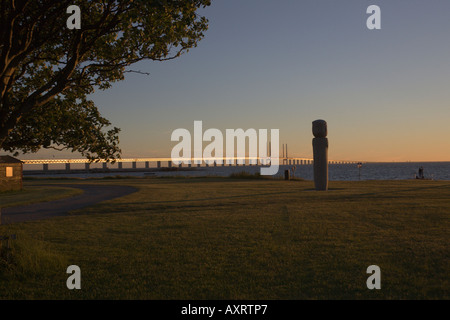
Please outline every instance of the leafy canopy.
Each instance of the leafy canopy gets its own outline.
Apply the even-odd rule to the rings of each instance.
[[[104,90],[110,88],[113,83],[124,79],[126,72],[140,72],[129,69],[134,63],[144,60],[164,61],[176,58],[198,44],[208,27],[208,20],[197,13],[199,9],[210,5],[210,0],[131,0],[127,1],[53,0],[1,0],[0,8],[0,149],[11,152],[35,152],[42,148],[66,149],[78,152],[92,160],[101,159],[113,160],[120,157],[118,128],[108,129],[110,122],[101,116],[93,102],[87,98],[96,89]],[[81,29],[69,30],[66,26],[70,14],[66,13],[67,8],[74,4],[81,8]]]

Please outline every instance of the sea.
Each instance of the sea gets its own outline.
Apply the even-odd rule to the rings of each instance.
[[[378,163],[363,163],[360,169],[357,164],[329,164],[329,181],[336,181],[380,180],[405,180],[414,179],[418,173],[419,168],[423,167],[424,175],[426,179],[435,180],[450,180],[450,162],[396,162]],[[128,171],[116,172],[112,170],[109,172],[87,173],[83,172],[75,173],[52,173],[51,171],[45,174],[32,174],[24,170],[24,177],[55,178],[79,178],[83,179],[94,178],[100,178],[120,176],[137,177],[153,177],[176,176],[193,177],[210,176],[227,177],[233,174],[244,172],[251,174],[255,174],[260,172],[260,166],[226,166],[191,168],[174,168],[170,171],[166,170],[158,171],[155,168],[152,172],[140,171]],[[291,176],[308,180],[313,180],[313,165],[280,165],[277,177],[284,177],[285,170],[290,170]]]

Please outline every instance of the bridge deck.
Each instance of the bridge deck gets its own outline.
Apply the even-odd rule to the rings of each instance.
[[[40,159],[36,160],[22,160],[23,163],[27,165],[52,164],[88,164],[92,162],[87,159]],[[131,158],[127,159],[119,159],[115,162],[122,163],[128,163],[151,162],[173,162],[179,160],[183,161],[185,159],[159,158]],[[258,161],[258,163],[262,162],[266,162],[269,158],[236,158],[224,158],[223,161],[227,163],[240,160],[244,160],[247,162],[253,161],[254,162]],[[285,163],[291,161],[293,164],[299,161],[308,163],[314,160],[310,158],[304,158],[291,157],[287,158],[278,158],[279,163]],[[342,164],[351,164],[361,162],[359,161],[335,160],[329,160],[329,163]],[[214,159],[200,159],[192,158],[190,162],[194,164],[216,160]],[[101,161],[95,162],[93,163],[108,163],[102,159]]]

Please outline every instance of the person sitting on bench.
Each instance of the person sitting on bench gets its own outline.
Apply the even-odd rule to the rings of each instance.
[[[424,170],[422,166],[419,168],[419,169],[417,178],[420,179],[424,179]]]

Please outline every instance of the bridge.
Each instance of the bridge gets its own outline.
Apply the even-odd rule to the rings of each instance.
[[[72,165],[84,165],[84,170],[89,171],[96,163],[101,165],[101,169],[106,170],[112,169],[121,170],[130,170],[124,167],[125,163],[131,164],[131,169],[137,170],[139,169],[162,168],[171,168],[175,166],[180,167],[192,167],[193,165],[197,167],[222,166],[262,166],[269,165],[270,158],[241,158],[236,157],[232,158],[225,158],[221,161],[214,161],[218,159],[203,159],[193,158],[188,161],[185,159],[159,158],[137,158],[119,159],[113,164],[104,160],[93,162],[87,159],[50,159],[28,160],[21,160],[26,165],[25,169],[30,170],[29,166],[42,165],[42,171],[48,172],[50,165],[65,165],[65,172],[69,172],[73,169]],[[309,165],[313,164],[313,159],[308,158],[288,157],[279,157],[279,165]],[[356,164],[362,161],[333,160],[329,160],[329,164]],[[189,163],[178,163],[183,160]],[[139,166],[137,164],[144,164]]]

